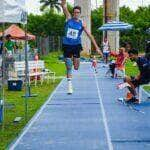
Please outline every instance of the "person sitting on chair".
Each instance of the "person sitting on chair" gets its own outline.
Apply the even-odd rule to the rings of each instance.
[[[128,86],[129,92],[130,93],[127,93],[126,101],[129,102],[139,102],[139,99],[135,96],[137,96],[136,89],[138,87],[143,84],[148,84],[150,81],[150,60],[149,58],[144,56],[140,57],[138,55],[138,51],[136,50],[132,50],[129,52],[129,56],[131,61],[135,61],[136,62],[140,72],[136,77],[130,77],[126,76],[124,80],[124,82],[128,83],[131,86]]]
[[[123,47],[122,46],[119,50],[119,52],[120,53],[116,54],[116,61],[110,64],[109,67],[113,78],[114,76],[115,78],[115,70],[122,70],[122,72],[125,68],[124,64],[125,66],[125,63],[127,56],[125,53],[125,48]]]

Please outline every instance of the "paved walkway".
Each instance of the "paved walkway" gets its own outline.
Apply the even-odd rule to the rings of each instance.
[[[145,113],[138,112],[116,101],[117,97],[123,97],[123,91],[116,90],[116,84],[122,81],[118,79],[113,79],[104,77],[104,74],[107,68],[99,68],[99,73],[96,77],[90,68],[90,64],[82,64],[79,73],[75,72],[74,73],[73,83],[74,87],[74,91],[73,95],[66,95],[66,80],[64,79],[57,88],[54,92],[49,99],[41,109],[34,117],[29,124],[24,130],[22,134],[18,138],[12,145],[10,149],[21,150],[37,150],[41,149],[46,150],[114,150],[150,150],[150,103],[144,103],[136,107]]]

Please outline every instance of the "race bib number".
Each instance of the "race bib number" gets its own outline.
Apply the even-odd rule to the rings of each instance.
[[[67,38],[76,39],[77,39],[79,31],[74,29],[68,28],[67,34]]]

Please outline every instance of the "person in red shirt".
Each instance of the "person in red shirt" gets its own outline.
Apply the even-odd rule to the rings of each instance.
[[[125,66],[124,67],[125,63],[125,62],[127,58],[127,54],[125,53],[125,49],[126,48],[123,47],[119,48],[119,52],[120,53],[116,54],[115,58],[116,56],[116,60],[115,63],[111,63],[109,66],[112,74],[112,77],[115,77],[115,69],[122,70],[123,70]]]
[[[119,51],[119,55],[118,53],[117,58],[115,63],[115,67],[119,69],[120,69],[124,68],[124,64],[126,59],[125,60],[126,56],[125,53],[125,49],[124,48],[120,48]]]

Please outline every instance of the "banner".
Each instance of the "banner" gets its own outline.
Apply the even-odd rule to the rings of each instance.
[[[1,0],[0,9],[0,23],[19,23],[26,24],[27,22],[27,12],[25,8],[25,0]]]

